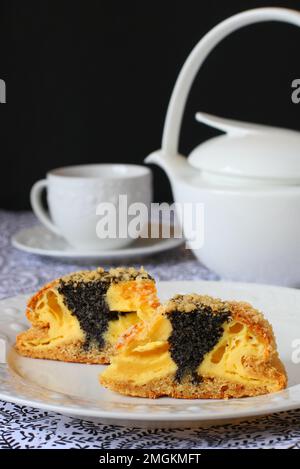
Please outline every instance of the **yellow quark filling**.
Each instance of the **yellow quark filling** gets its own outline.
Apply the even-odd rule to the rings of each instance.
[[[133,280],[131,281],[126,281],[118,283],[113,283],[109,288],[106,295],[106,300],[110,310],[126,312],[131,311],[137,311],[140,318],[143,319],[149,319],[152,317],[153,311],[158,305],[158,301],[157,297],[155,283],[151,280]]]
[[[227,379],[242,384],[250,384],[257,385],[258,380],[255,376],[255,371],[250,375],[250,370],[245,368],[243,364],[244,357],[253,357],[253,359],[259,361],[263,360],[265,349],[265,344],[249,330],[248,326],[236,321],[223,324],[224,332],[221,338],[212,351],[206,354],[204,359],[197,370],[200,375],[204,377],[218,377]]]
[[[149,318],[153,313],[153,307],[156,306],[156,290],[154,282],[150,280],[144,280],[140,281],[129,281],[112,284],[109,288],[106,295],[106,300],[110,310],[114,311],[129,312],[125,315],[120,315],[118,320],[113,320],[109,322],[108,329],[104,336],[107,343],[111,345],[115,344],[120,335],[131,326],[142,320],[140,319]]]
[[[35,308],[35,318],[38,325],[45,328],[46,336],[38,337],[27,341],[28,345],[40,348],[56,346],[63,342],[84,341],[85,334],[81,329],[78,319],[73,315],[70,312],[63,302],[63,300],[61,296],[57,294],[55,290],[48,290],[41,298],[38,302]]]
[[[104,370],[103,375],[108,379],[119,381],[131,381],[138,385],[142,385],[147,383],[154,379],[159,379],[176,372],[177,367],[175,363],[172,359],[169,350],[169,345],[167,341],[171,333],[172,329],[171,323],[164,316],[156,315],[153,321],[146,325],[140,333],[121,350],[119,354],[112,358],[111,365]]]

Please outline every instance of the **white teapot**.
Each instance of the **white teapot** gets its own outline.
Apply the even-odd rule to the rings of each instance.
[[[175,201],[183,203],[204,203],[204,243],[200,249],[193,250],[199,260],[222,277],[227,279],[300,286],[300,132],[290,130],[223,119],[198,112],[196,117],[199,121],[223,130],[225,134],[211,139],[195,148],[187,159],[178,153],[178,139],[184,108],[191,85],[199,69],[206,57],[219,42],[230,33],[242,27],[253,23],[265,21],[281,21],[300,26],[300,12],[282,8],[259,8],[238,14],[224,21],[211,30],[195,47],[186,61],[178,77],[170,102],[165,123],[162,142],[162,149],[151,154],[146,158],[146,162],[157,164],[165,170],[170,180]],[[183,228],[187,237],[190,237],[190,224],[186,224],[183,219]]]

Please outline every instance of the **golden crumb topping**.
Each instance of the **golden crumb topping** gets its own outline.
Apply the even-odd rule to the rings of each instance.
[[[74,283],[89,282],[102,279],[107,276],[108,272],[104,271],[104,269],[102,268],[98,268],[95,270],[84,270],[76,272],[71,273],[64,276],[59,280],[61,280],[65,283],[69,283],[70,282]]]
[[[116,283],[124,281],[137,280],[143,280],[148,279],[152,280],[152,277],[145,271],[143,267],[138,270],[132,267],[127,268],[125,267],[112,268],[108,271],[106,271],[100,267],[95,270],[85,270],[69,274],[59,279],[65,283],[73,282],[71,283],[87,283],[95,281],[102,281],[106,283]]]
[[[170,313],[174,311],[185,312],[187,313],[192,312],[204,306],[210,307],[213,313],[217,313],[220,311],[229,310],[229,304],[221,299],[215,298],[205,295],[199,295],[194,293],[192,294],[185,294],[187,295],[178,294],[169,300],[165,305],[165,312]]]
[[[138,270],[132,267],[127,268],[125,267],[120,267],[116,268],[111,268],[109,271],[109,275],[112,277],[113,281],[121,281],[140,280],[144,280],[148,279],[153,280],[152,278],[142,266],[139,270],[138,268]]]

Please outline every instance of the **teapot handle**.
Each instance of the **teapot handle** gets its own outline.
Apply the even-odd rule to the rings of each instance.
[[[163,133],[161,158],[172,157],[178,154],[179,133],[184,110],[187,99],[191,86],[198,71],[206,58],[218,43],[231,33],[245,26],[255,23],[267,21],[278,21],[290,23],[300,27],[300,12],[291,9],[281,8],[257,8],[237,14],[225,20],[217,25],[204,36],[194,48],[185,62],[177,79],[168,107]]]

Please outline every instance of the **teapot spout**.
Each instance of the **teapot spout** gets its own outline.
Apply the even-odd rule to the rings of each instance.
[[[144,160],[145,163],[150,164],[157,164],[157,165],[162,167],[162,163],[161,165],[163,159],[161,155],[162,153],[162,151],[160,149],[149,154]]]
[[[164,155],[162,150],[158,150],[149,154],[145,159],[145,163],[150,164],[156,164],[167,172],[168,172],[170,168],[169,169],[170,163],[169,158]]]
[[[155,164],[163,169],[166,173],[170,180],[171,179],[172,179],[174,175],[174,160],[171,164],[171,158],[164,155],[162,150],[158,150],[153,152],[146,157],[144,161],[148,164]]]
[[[184,156],[178,154],[171,157],[167,155],[161,150],[153,152],[146,157],[144,161],[148,164],[155,164],[162,168],[166,173],[171,182],[179,176],[183,176],[186,171],[190,172],[190,171],[194,172],[196,170],[193,168],[191,168]]]

